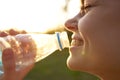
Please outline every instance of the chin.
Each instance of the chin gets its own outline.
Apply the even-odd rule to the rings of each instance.
[[[79,66],[77,64],[79,63],[76,63],[77,61],[71,58],[73,57],[69,56],[67,60],[67,66],[70,70],[77,71],[79,70]]]

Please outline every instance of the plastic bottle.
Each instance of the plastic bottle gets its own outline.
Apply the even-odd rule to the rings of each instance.
[[[9,36],[2,38],[0,38],[0,76],[2,76],[4,74],[2,62],[1,56],[2,58],[2,51],[6,48],[10,48],[8,47],[12,48],[15,54],[16,66],[16,70],[18,70],[25,67],[26,66],[32,63],[37,62],[43,59],[54,52],[54,51],[59,50],[61,51],[63,49],[69,47],[69,42],[67,34],[67,32],[57,32],[54,34],[19,34],[15,36]]]

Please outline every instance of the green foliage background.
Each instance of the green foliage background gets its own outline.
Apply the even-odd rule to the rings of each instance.
[[[68,80],[101,80],[97,78],[97,77],[87,73],[83,72],[72,71],[67,68],[66,63],[67,58],[69,55],[69,50],[67,49],[62,50],[64,51],[56,51],[52,54],[46,58],[36,63],[35,66],[25,78],[24,80],[63,80],[61,79]],[[70,37],[70,32],[69,35]]]

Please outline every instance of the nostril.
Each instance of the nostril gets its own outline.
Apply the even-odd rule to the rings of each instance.
[[[68,20],[67,22],[66,20],[65,27],[67,30],[74,31],[78,30],[78,22],[76,21]]]

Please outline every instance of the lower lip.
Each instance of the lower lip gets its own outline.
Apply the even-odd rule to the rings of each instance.
[[[70,46],[70,51],[75,51],[79,49],[81,49],[79,48],[83,46]]]
[[[74,39],[71,43],[71,47],[70,45],[69,50],[72,52],[76,52],[78,49],[79,51],[82,50],[83,46],[83,44],[79,45],[75,45],[74,42],[75,44]]]

